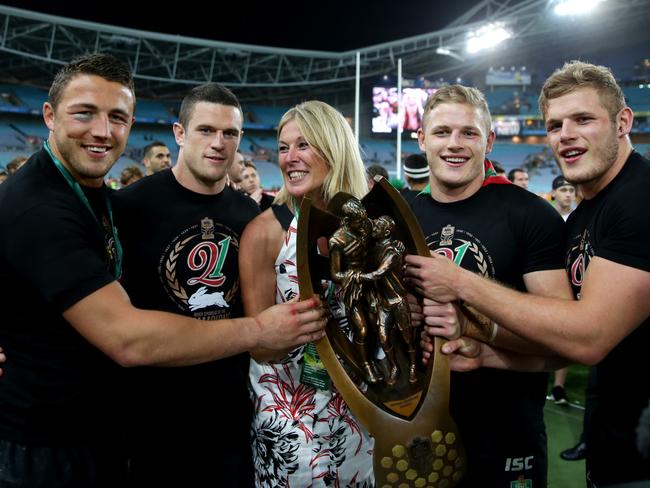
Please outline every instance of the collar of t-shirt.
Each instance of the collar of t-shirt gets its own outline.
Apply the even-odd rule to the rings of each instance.
[[[512,184],[506,177],[498,175],[497,174],[491,162],[487,159],[484,159],[484,165],[485,177],[482,186],[486,186],[492,184]],[[430,195],[431,191],[430,184],[429,184],[418,194],[423,194]]]

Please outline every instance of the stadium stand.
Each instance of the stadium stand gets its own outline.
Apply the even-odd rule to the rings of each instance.
[[[39,147],[47,133],[40,116],[43,102],[47,99],[47,91],[35,87],[12,84],[0,84],[0,167],[17,155],[30,154]],[[289,106],[267,106],[255,104],[245,107],[244,135],[239,149],[257,164],[264,188],[278,187],[281,183],[277,166],[276,129],[278,121]],[[124,167],[141,161],[141,148],[153,140],[162,140],[170,149],[174,161],[179,152],[171,129],[180,105],[180,100],[150,100],[139,98],[137,103],[136,120],[125,153],[108,175],[116,178]],[[507,171],[515,167],[524,167],[529,171],[531,191],[545,193],[558,172],[554,162],[543,142],[538,144],[515,143],[509,138],[498,138],[490,157],[500,161]],[[493,115],[517,116],[521,121],[521,135],[545,135],[537,107],[537,88],[528,87],[526,92],[517,87],[492,87],[484,91]],[[395,138],[362,137],[360,143],[366,165],[380,164],[386,167],[390,175],[395,175]],[[650,112],[650,88],[642,84],[624,87],[626,99],[637,115],[632,133],[650,133],[648,118]],[[404,138],[402,144],[402,157],[420,151],[416,140]],[[643,154],[650,151],[650,144],[640,143],[635,147]]]

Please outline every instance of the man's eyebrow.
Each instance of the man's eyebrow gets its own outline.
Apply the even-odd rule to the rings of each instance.
[[[81,102],[69,106],[68,108],[71,109],[77,109],[82,108],[91,109],[95,109],[99,108],[95,105],[90,103],[85,103]]]
[[[98,106],[94,104],[85,102],[81,102],[79,103],[73,104],[67,107],[68,110],[77,110],[81,109],[94,110],[98,110]],[[131,114],[127,111],[117,107],[110,110],[110,113],[115,113],[123,115],[130,118]]]
[[[576,112],[573,112],[562,118],[567,118],[567,117],[571,118],[586,117],[593,117],[594,113],[587,111],[580,111]],[[548,118],[546,121],[546,125],[550,122],[554,123],[558,123],[559,119],[552,118]]]

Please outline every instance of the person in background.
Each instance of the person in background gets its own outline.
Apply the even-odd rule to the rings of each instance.
[[[492,159],[490,159],[491,162],[494,169],[496,173],[496,175],[506,177],[506,172],[500,162]]]
[[[429,183],[429,168],[427,160],[425,156],[421,154],[411,154],[405,159],[403,169],[407,185],[400,192],[405,199],[410,204],[417,195],[426,188]]]
[[[243,172],[245,168],[245,157],[240,152],[236,152],[234,160],[228,170],[228,176],[229,186],[235,190],[240,190],[243,176]]]
[[[576,186],[570,183],[561,175],[553,179],[552,186],[551,197],[555,208],[565,221],[566,221],[573,210],[576,198]],[[568,372],[568,368],[562,368],[554,371],[554,384],[550,394],[546,396],[548,400],[552,400],[556,405],[568,405],[569,401],[564,388]]]
[[[576,202],[576,186],[565,179],[564,176],[560,175],[553,179],[552,186],[551,197],[555,207],[558,212],[562,217],[566,221],[573,210]]]
[[[144,176],[139,166],[137,165],[130,165],[123,169],[120,174],[120,183],[123,188],[139,180]]]
[[[508,174],[508,179],[514,184],[526,190],[528,190],[529,177],[527,172],[521,168],[513,168]]]
[[[166,144],[160,141],[154,141],[143,148],[143,158],[142,162],[145,168],[146,174],[148,176],[168,168],[171,167],[171,158],[170,151]]]
[[[375,183],[374,178],[377,174],[389,180],[389,176],[388,172],[384,166],[377,164],[376,165],[372,165],[366,168],[366,172],[368,187],[370,191]]]
[[[255,201],[258,205],[261,212],[269,208],[273,202],[274,197],[263,192],[259,176],[256,165],[251,160],[244,160],[244,170],[242,174],[242,180],[239,188]]]

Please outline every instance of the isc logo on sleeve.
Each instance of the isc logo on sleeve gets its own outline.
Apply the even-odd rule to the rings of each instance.
[[[507,458],[506,461],[505,470],[506,472],[513,471],[513,472],[527,470],[532,469],[532,462],[535,456],[529,456],[524,458]]]

